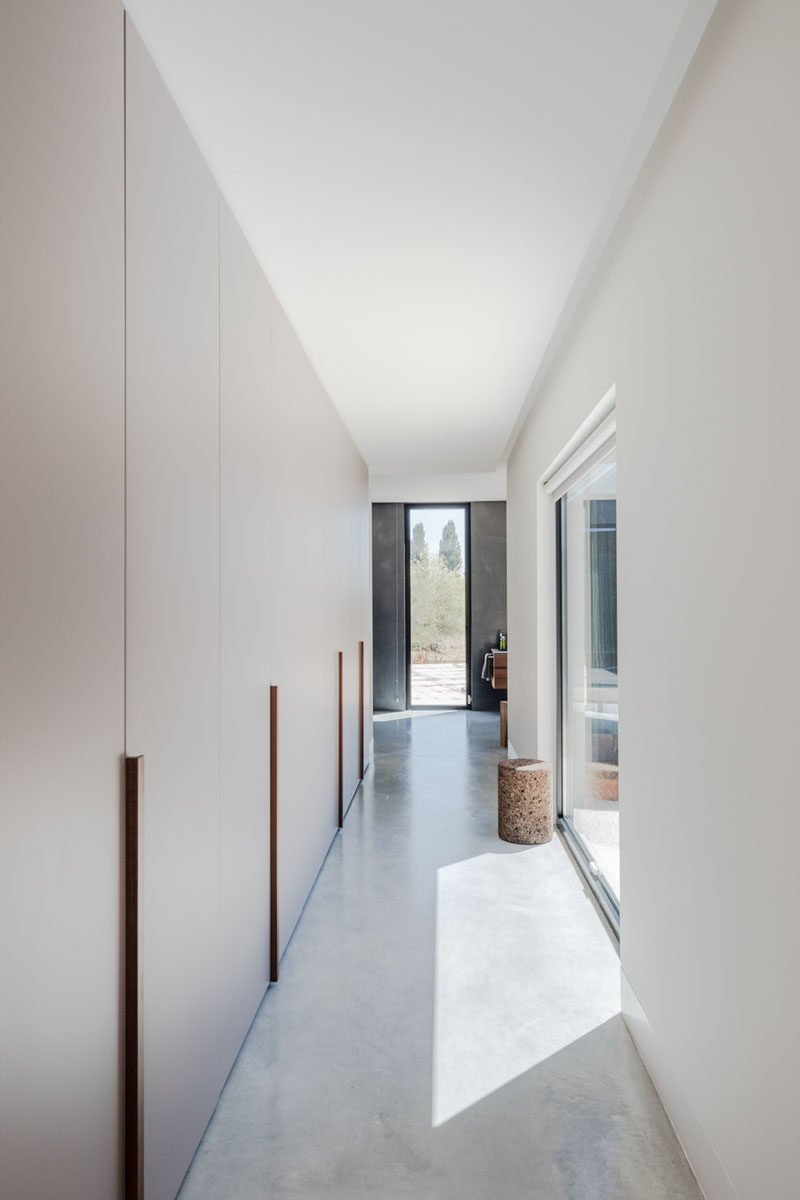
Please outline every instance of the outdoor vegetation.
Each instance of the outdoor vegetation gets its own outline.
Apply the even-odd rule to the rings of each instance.
[[[413,526],[410,551],[411,595],[411,663],[459,663],[465,661],[465,582],[462,550],[454,521],[450,520],[444,525],[436,557],[432,556],[426,540],[424,526],[421,521]]]

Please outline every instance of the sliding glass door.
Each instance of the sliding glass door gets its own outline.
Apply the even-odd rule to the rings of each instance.
[[[620,891],[618,773],[618,699],[616,541],[616,454],[613,448],[570,483],[556,504],[559,590],[559,682],[560,686],[559,813],[564,831],[614,921],[618,920]]]

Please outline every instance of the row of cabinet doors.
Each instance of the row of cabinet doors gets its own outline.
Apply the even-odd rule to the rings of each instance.
[[[144,1195],[150,1200],[174,1197],[270,977],[270,682],[281,684],[279,952],[284,947],[336,829],[340,786],[348,798],[358,780],[358,647],[368,627],[368,476],[136,30],[114,0],[81,0],[70,7],[47,2],[10,13],[0,52],[4,151],[2,281],[9,298],[2,330],[3,435],[0,441],[3,564],[2,681],[3,838],[0,842],[3,929],[0,1152],[4,1184],[18,1199],[107,1200],[121,1187],[124,1005],[124,758],[144,758],[139,909]],[[343,651],[341,741],[338,710],[339,651]]]

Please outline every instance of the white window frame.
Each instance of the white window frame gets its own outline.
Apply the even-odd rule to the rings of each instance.
[[[537,644],[539,648],[537,670],[538,743],[540,756],[551,761],[557,771],[558,727],[562,717],[559,708],[559,651],[557,635],[557,602],[556,503],[575,481],[616,446],[617,419],[616,410],[616,385],[612,385],[541,476],[537,488]],[[613,912],[608,910],[603,897],[597,895],[598,900],[615,934],[619,937],[619,923]]]

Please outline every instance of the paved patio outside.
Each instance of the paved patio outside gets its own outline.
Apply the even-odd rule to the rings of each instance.
[[[411,664],[411,691],[410,704],[416,706],[422,705],[464,707],[466,703],[466,662],[456,663]]]

